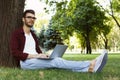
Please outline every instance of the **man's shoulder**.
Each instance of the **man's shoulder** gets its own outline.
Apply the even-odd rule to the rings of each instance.
[[[21,27],[16,29],[12,32],[17,34],[24,33],[23,28]]]
[[[21,35],[19,34],[24,34],[23,28],[19,28],[15,29],[12,33],[12,35],[17,36]]]

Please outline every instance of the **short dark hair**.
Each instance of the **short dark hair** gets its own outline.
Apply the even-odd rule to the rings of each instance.
[[[30,9],[25,11],[24,10],[23,17],[26,17],[26,14],[29,13],[34,14],[35,16],[35,11]]]

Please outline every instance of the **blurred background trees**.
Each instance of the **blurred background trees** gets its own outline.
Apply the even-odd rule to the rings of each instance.
[[[93,41],[95,43],[96,41],[96,44],[98,40],[97,36],[102,34],[102,37],[104,37],[104,40],[103,38],[105,45],[104,49],[105,47],[107,50],[108,39],[107,41],[107,36],[110,31],[111,27],[108,26],[110,25],[106,25],[106,22],[108,18],[105,15],[104,11],[102,11],[102,9],[98,6],[96,1],[94,0],[71,0],[68,5],[66,0],[63,2],[64,1],[60,2],[57,2],[53,1],[53,2],[51,1],[50,3],[56,4],[56,8],[55,12],[56,11],[54,16],[52,17],[51,22],[52,25],[51,26],[52,28],[57,29],[62,32],[61,36],[64,40],[69,39],[70,36],[74,36],[73,35],[74,32],[82,36],[79,36],[79,39],[83,39],[80,42],[82,48],[86,49],[86,53],[88,54],[89,52],[91,55],[92,49],[92,45]],[[107,31],[107,32],[105,31],[106,29]],[[69,44],[69,42],[66,43]]]
[[[44,13],[42,13],[36,14],[37,18],[35,25],[34,24],[35,32],[39,39],[40,45],[43,49],[48,50],[53,49],[56,44],[64,44],[68,45],[68,50],[77,52],[78,53],[83,53],[90,54],[94,52],[98,52],[99,50],[104,48],[109,50],[109,52],[119,52],[120,50],[120,36],[119,38],[120,32],[119,30],[120,26],[120,13],[119,15],[120,9],[120,1],[118,0],[40,0],[40,2],[45,3],[46,3],[47,7],[44,7]],[[21,26],[22,24],[21,20],[22,16],[22,14],[27,5],[28,4],[24,2],[27,0],[17,1],[19,0],[1,0],[0,5],[0,33],[1,31],[0,38],[0,65],[9,66],[16,66],[16,63],[12,57],[9,50],[9,45],[10,35],[12,31],[16,28]],[[45,16],[49,14],[52,14],[51,18],[47,19]],[[101,4],[105,3],[108,5],[103,5]]]
[[[118,30],[117,33],[119,34],[119,22],[120,18],[119,13],[119,9],[120,3],[119,5],[119,0],[101,0],[103,1],[97,0],[69,0],[71,1],[65,0],[58,1],[56,0],[45,0],[46,4],[50,6],[49,8],[45,8],[46,12],[54,12],[54,16],[53,14],[51,21],[50,19],[51,24],[52,22],[51,27],[54,29],[56,29],[60,31],[61,32],[61,36],[65,44],[69,45],[69,48],[71,48],[71,46],[74,46],[74,48],[80,48],[82,53],[82,51],[83,51],[88,54],[90,53],[91,55],[92,50],[94,51],[98,51],[98,50],[103,48],[113,51],[113,49],[114,45],[111,45],[113,40],[112,39],[114,34],[111,32],[116,32],[114,31]],[[78,45],[71,45],[70,39],[74,36],[78,39]],[[116,26],[118,26],[116,29],[117,30],[114,30]],[[119,50],[119,46],[118,45],[117,50]],[[119,44],[119,39],[116,43],[118,42]],[[108,4],[106,5],[102,5],[103,4]],[[76,41],[75,38],[74,41]],[[102,4],[101,3],[102,1]]]
[[[58,30],[54,30],[50,28],[49,27],[46,31],[44,28],[40,31],[40,33],[38,37],[40,44],[41,48],[42,48],[46,51],[47,51],[54,48],[56,45],[57,44],[63,44],[63,40],[61,39],[60,32]]]

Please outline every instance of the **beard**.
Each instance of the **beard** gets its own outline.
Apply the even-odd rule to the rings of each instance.
[[[32,28],[34,26],[32,25],[27,25],[27,27]]]
[[[25,25],[30,28],[32,28],[34,26],[26,23]]]

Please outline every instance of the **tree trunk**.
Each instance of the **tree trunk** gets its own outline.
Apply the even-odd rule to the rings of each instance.
[[[86,37],[86,54],[91,54],[91,48],[90,41],[89,37]]]
[[[108,49],[108,40],[106,36],[105,37],[104,41],[105,47],[105,49]]]
[[[91,50],[90,39],[89,38],[89,34],[88,32],[85,38],[86,44],[86,54],[91,54],[92,51]]]
[[[13,67],[17,66],[17,65],[14,59],[10,53],[9,47],[10,35],[12,31],[16,28],[21,26],[22,22],[22,15],[24,8],[24,4],[25,0],[1,0],[0,3],[0,33],[1,31],[0,36],[0,66],[4,66]]]

